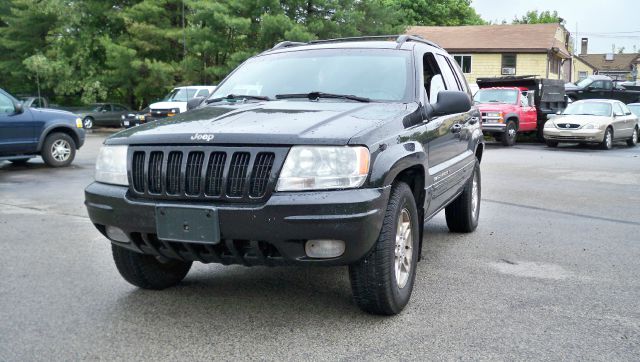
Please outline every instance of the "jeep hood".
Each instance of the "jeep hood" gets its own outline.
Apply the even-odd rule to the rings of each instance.
[[[340,102],[297,100],[281,100],[283,101],[253,102],[232,104],[226,103],[205,106],[170,118],[149,123],[119,132],[106,140],[106,144],[231,144],[239,145],[260,144],[282,145],[309,144],[347,145],[353,136],[363,134],[380,126],[388,120],[403,117],[410,112],[406,104]]]

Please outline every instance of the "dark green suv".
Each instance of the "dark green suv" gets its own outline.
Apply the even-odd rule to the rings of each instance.
[[[285,42],[246,61],[228,76],[213,93],[196,108],[175,117],[122,131],[108,138],[97,161],[96,181],[86,188],[86,203],[92,223],[111,241],[116,266],[125,279],[140,288],[163,289],[181,282],[194,262],[252,265],[308,265],[333,266],[348,265],[355,302],[366,311],[378,314],[398,314],[409,301],[422,248],[423,223],[444,209],[448,226],[454,232],[472,232],[477,226],[480,207],[480,164],[484,147],[477,109],[473,108],[467,83],[453,58],[437,45],[418,37],[402,36],[395,38],[370,38],[318,41],[307,43]]]

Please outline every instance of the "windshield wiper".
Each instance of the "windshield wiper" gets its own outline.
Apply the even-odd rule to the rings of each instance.
[[[230,94],[228,95],[223,97],[219,97],[205,100],[205,103],[208,104],[221,101],[224,100],[236,100],[249,99],[256,100],[269,101],[272,99],[267,96],[245,95],[240,95]]]
[[[336,94],[314,91],[309,93],[289,94],[279,94],[274,97],[277,99],[306,98],[313,100],[317,100],[320,98],[324,98],[345,99],[352,100],[360,102],[368,102],[372,101],[369,98],[352,95],[340,94]]]

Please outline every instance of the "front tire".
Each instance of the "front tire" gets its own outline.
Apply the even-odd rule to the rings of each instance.
[[[463,192],[450,204],[445,209],[445,213],[447,225],[451,232],[469,233],[473,231],[477,228],[480,210],[481,194],[481,179],[479,163],[477,160],[473,174],[465,186]]]
[[[362,310],[372,314],[387,315],[394,315],[400,313],[407,304],[410,298],[414,283],[419,252],[419,222],[417,208],[413,194],[409,186],[402,182],[396,182],[392,187],[390,199],[386,211],[379,237],[372,251],[365,257],[359,261],[349,266],[349,272],[352,290],[355,302]]]
[[[41,153],[43,159],[46,164],[51,167],[64,167],[69,165],[74,160],[76,151],[76,144],[72,137],[64,133],[51,133],[45,140]]]
[[[502,137],[501,141],[503,145],[504,146],[508,146],[508,147],[512,146],[516,143],[517,133],[517,127],[515,122],[513,121],[507,121],[507,123],[505,127],[505,132]]]
[[[94,121],[92,117],[85,117],[83,120],[83,127],[86,129],[92,129],[94,125]]]
[[[627,145],[630,147],[634,147],[637,145],[638,141],[638,127],[636,127],[635,129],[634,127],[633,133],[631,138],[627,140]]]
[[[604,150],[611,150],[613,145],[613,132],[611,128],[609,128],[611,127],[607,128],[604,135],[603,140],[600,145],[600,148]]]
[[[112,254],[117,268],[122,277],[128,282],[133,285],[143,289],[160,290],[174,286],[184,279],[191,267],[192,263],[176,260],[159,261],[155,256],[141,254],[113,244],[112,245]]]

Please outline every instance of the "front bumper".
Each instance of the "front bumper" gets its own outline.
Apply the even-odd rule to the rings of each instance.
[[[489,133],[487,134],[496,133],[505,133],[506,127],[506,125],[502,123],[484,123],[483,121],[482,128],[483,133]]]
[[[569,129],[547,128],[543,128],[543,135],[546,140],[561,142],[577,142],[581,143],[596,142],[602,142],[604,136],[605,130],[599,129]]]
[[[391,187],[355,190],[274,193],[264,204],[256,205],[221,204],[184,201],[175,202],[163,201],[135,200],[129,197],[127,187],[110,185],[94,182],[85,189],[86,206],[91,220],[101,232],[105,235],[105,226],[115,226],[125,231],[131,242],[123,243],[111,240],[115,244],[139,252],[168,258],[227,264],[262,265],[310,264],[320,265],[347,265],[359,260],[369,252],[376,242],[382,223]],[[214,244],[183,243],[157,239],[155,205],[204,206],[214,206],[218,212],[221,242]],[[344,240],[346,249],[342,256],[328,259],[316,259],[308,257],[305,252],[305,241],[314,239]]]

